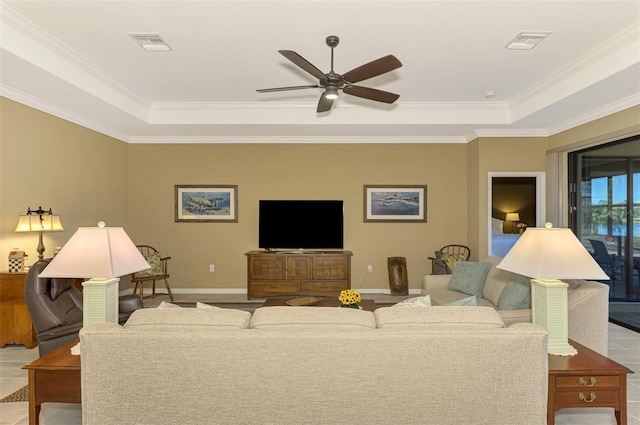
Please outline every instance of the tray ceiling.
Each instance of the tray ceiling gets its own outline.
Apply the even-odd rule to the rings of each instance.
[[[547,136],[640,103],[640,1],[530,1],[371,1],[245,0],[157,1],[29,1],[5,0],[1,1],[0,94],[130,143],[301,142],[344,142],[463,143],[479,136]],[[365,100],[341,93],[331,112],[319,114],[315,111],[321,88],[262,94],[255,89],[312,84],[318,82],[279,54],[280,49],[294,50],[325,73],[330,69],[330,50],[324,42],[328,34],[341,37],[334,58],[336,72],[342,73],[367,62],[392,53],[404,64],[399,69],[359,84],[400,94],[400,99],[393,106]],[[509,50],[504,47],[521,32],[548,32],[552,33],[531,50]],[[144,51],[129,34],[159,34],[173,50],[163,52]]]

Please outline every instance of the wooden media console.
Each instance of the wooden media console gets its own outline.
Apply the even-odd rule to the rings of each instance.
[[[283,252],[255,251],[246,252],[247,260],[247,299],[275,296],[338,296],[340,291],[351,288],[350,270],[352,252],[348,251]]]

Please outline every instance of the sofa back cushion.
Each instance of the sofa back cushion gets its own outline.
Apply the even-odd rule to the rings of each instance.
[[[173,330],[201,330],[205,328],[236,329],[245,329],[249,327],[251,317],[251,313],[240,310],[221,308],[202,309],[188,308],[148,308],[134,311],[124,325],[127,328],[142,328],[156,331]]]
[[[490,307],[456,306],[437,306],[428,308],[395,308],[389,307],[376,309],[374,313],[378,328],[407,329],[436,329],[459,328],[466,329],[499,328],[504,327],[504,323],[495,309]]]
[[[499,298],[507,283],[514,273],[499,269],[496,266],[501,262],[502,258],[494,256],[489,256],[483,261],[491,263],[491,267],[488,272],[486,277],[485,284],[482,291],[482,297],[486,299],[496,306],[498,305]]]
[[[350,308],[330,307],[307,307],[275,306],[273,307],[264,307],[256,309],[251,320],[250,327],[254,329],[267,329],[274,330],[297,329],[376,329],[376,322],[372,312]]]

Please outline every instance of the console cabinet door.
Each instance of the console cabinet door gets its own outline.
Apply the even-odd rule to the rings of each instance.
[[[347,280],[349,275],[349,257],[343,255],[340,256],[313,257],[313,280]]]
[[[307,256],[287,256],[287,280],[305,280],[311,278],[311,272],[312,258]]]
[[[286,257],[277,255],[257,255],[255,256],[249,256],[248,260],[249,262],[249,280],[286,280]]]

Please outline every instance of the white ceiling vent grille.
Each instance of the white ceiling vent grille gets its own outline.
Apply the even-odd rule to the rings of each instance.
[[[158,34],[145,34],[131,33],[127,34],[136,41],[144,50],[154,52],[165,52],[173,50],[163,38]]]
[[[504,48],[515,50],[531,50],[552,33],[550,32],[537,32],[527,31],[518,33]]]

